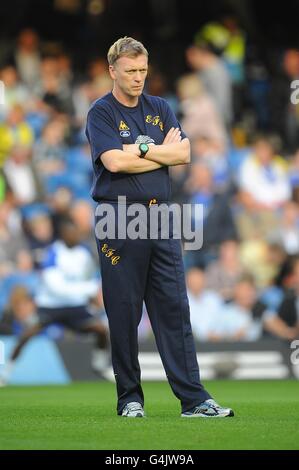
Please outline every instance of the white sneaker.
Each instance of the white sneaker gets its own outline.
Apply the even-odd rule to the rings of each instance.
[[[210,399],[205,401],[191,410],[180,415],[184,418],[196,418],[200,417],[207,418],[216,418],[233,417],[235,412],[230,408],[224,408],[222,407],[212,399]]]
[[[132,402],[125,405],[125,406],[122,412],[122,416],[124,417],[133,418],[144,418],[145,416],[144,410],[141,404],[137,402]]]

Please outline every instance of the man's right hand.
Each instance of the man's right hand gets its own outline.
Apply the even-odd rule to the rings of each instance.
[[[171,128],[167,134],[164,140],[163,145],[166,145],[176,143],[180,143],[182,140],[181,134],[181,130],[178,128]]]

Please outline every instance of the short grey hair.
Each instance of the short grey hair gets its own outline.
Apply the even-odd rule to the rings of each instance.
[[[124,56],[134,58],[140,55],[144,55],[148,57],[148,52],[142,43],[130,37],[125,37],[118,39],[110,48],[107,55],[107,58],[109,65],[113,65],[119,58]]]

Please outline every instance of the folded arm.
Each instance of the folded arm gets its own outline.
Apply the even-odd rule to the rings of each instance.
[[[149,161],[155,162],[167,166],[174,166],[188,164],[190,163],[190,143],[187,138],[177,143],[175,143],[151,146],[149,151],[146,155],[145,159]]]
[[[112,150],[105,152],[101,155],[101,160],[106,169],[112,173],[140,174],[157,170],[165,166],[176,166],[190,163],[190,143],[188,139],[181,140],[181,134],[179,129],[172,128],[168,133],[162,145],[149,145],[150,149],[145,158],[140,158],[140,154],[139,145],[135,144],[123,146],[123,150]]]
[[[154,162],[164,166],[174,166],[188,164],[190,163],[190,144],[189,139],[186,138],[182,140],[181,136],[181,132],[179,128],[171,128],[164,140],[163,145],[154,145],[150,144],[148,153],[146,154],[145,159],[150,162]],[[130,145],[124,146],[125,150],[135,153],[136,155],[140,155],[139,145]]]
[[[113,150],[105,152],[101,156],[102,162],[106,169],[112,173],[117,173],[138,174],[145,173],[153,171],[160,169],[162,165],[156,162],[151,161],[144,159],[139,158],[138,154],[136,154],[130,151]]]

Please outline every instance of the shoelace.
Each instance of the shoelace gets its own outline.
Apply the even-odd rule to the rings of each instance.
[[[219,412],[220,408],[220,406],[214,402],[209,402],[195,408],[194,413],[194,414],[198,414],[211,410],[215,411],[216,415]]]

